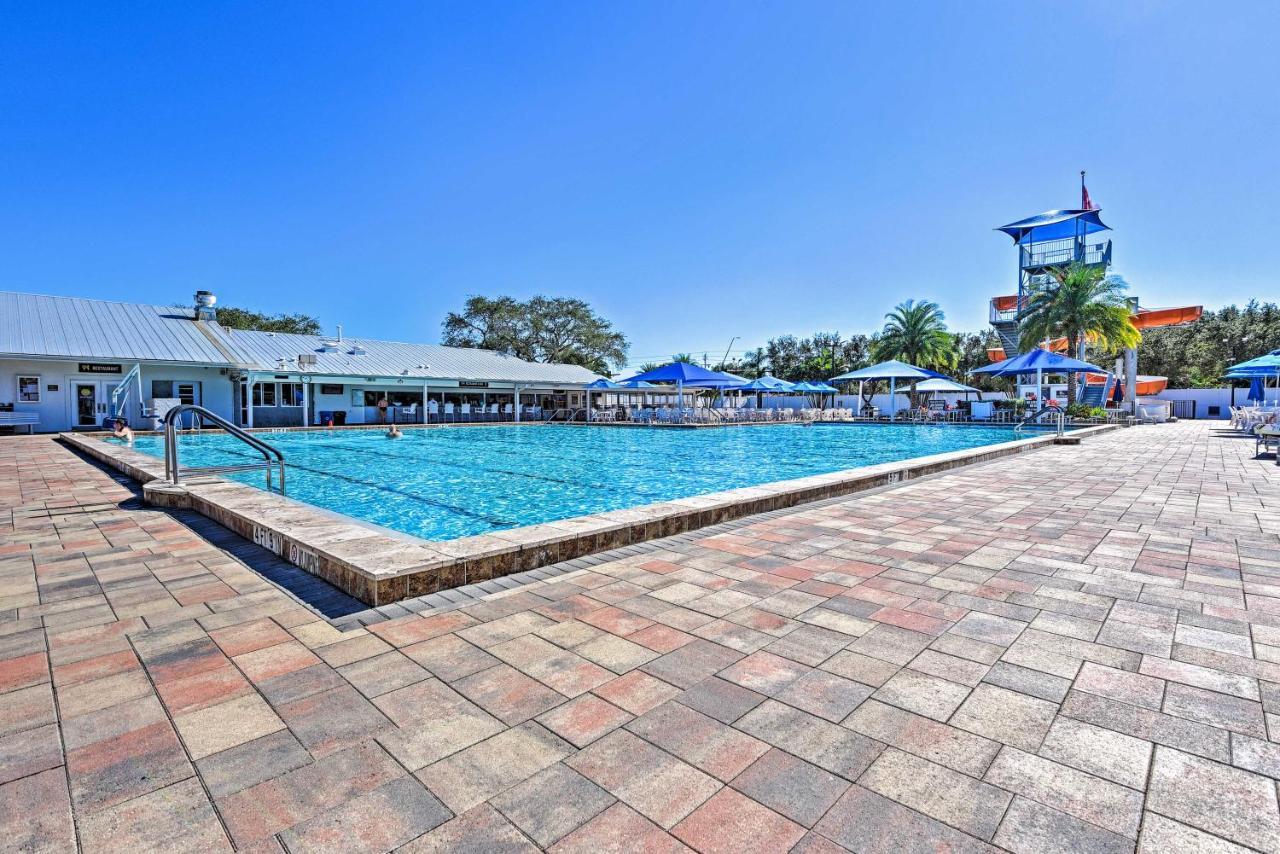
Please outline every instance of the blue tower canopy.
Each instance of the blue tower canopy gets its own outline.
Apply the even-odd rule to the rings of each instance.
[[[1001,227],[997,229],[1009,235],[1019,244],[1072,238],[1110,229],[1100,220],[1100,208],[1089,210],[1058,210],[1045,212]]]

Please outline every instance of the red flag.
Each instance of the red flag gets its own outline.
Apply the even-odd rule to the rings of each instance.
[[[1082,181],[1082,210],[1093,210],[1097,208],[1093,203],[1085,186]]]

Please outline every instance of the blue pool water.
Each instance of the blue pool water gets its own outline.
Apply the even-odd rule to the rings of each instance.
[[[288,497],[427,539],[441,540],[850,468],[1019,439],[1008,427],[831,425],[679,430],[529,425],[406,430],[402,439],[389,441],[380,431],[285,432],[262,436],[286,455]],[[181,461],[184,467],[260,461],[262,456],[225,434],[181,435]],[[138,436],[135,446],[138,451],[163,457],[163,436]],[[224,475],[261,489],[266,483],[261,470]]]

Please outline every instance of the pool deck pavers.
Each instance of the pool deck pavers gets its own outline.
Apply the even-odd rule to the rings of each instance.
[[[130,487],[48,437],[0,437],[0,833],[8,850],[357,851],[1060,851],[1280,851],[1280,469],[1216,423],[1187,422],[1113,432],[1090,439],[647,544],[628,554],[451,607],[368,624],[327,620],[170,513],[141,507]]]

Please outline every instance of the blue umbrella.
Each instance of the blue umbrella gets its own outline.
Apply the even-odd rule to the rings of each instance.
[[[995,376],[1013,376],[1037,373],[1078,373],[1109,374],[1110,371],[1076,359],[1039,348],[1035,348],[1027,352],[997,363],[974,369],[971,373],[989,374]]]
[[[1036,378],[1036,390],[1038,399],[1044,373],[1077,373],[1110,374],[1111,372],[1086,362],[1039,348],[1035,348],[1027,352],[993,364],[974,369],[971,373],[998,376],[1016,376],[1034,374]]]
[[[784,393],[794,391],[794,384],[788,382],[767,374],[738,387],[739,391]]]
[[[1264,382],[1261,377],[1254,377],[1251,381],[1247,400],[1261,401],[1265,400],[1265,393]]]
[[[621,389],[623,386],[606,378],[600,378],[585,386],[587,400],[586,417],[588,421],[592,421],[591,394],[591,390],[598,390]]]
[[[663,383],[676,383],[678,392],[678,405],[683,410],[683,390],[685,386],[707,388],[736,388],[744,384],[743,380],[721,372],[709,370],[686,362],[673,362],[636,375],[623,382],[640,381]]]

